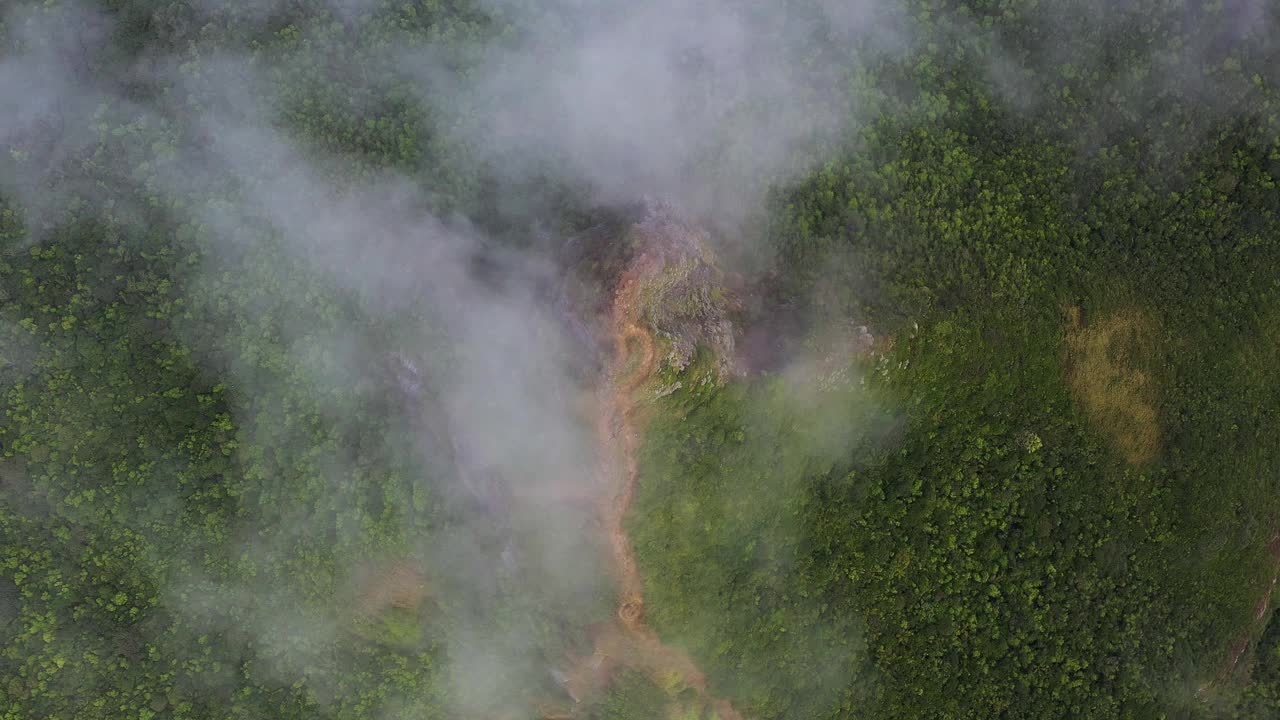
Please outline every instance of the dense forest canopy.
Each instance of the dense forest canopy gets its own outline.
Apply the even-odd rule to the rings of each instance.
[[[0,15],[0,719],[42,718],[833,718],[1266,718],[1280,715],[1280,626],[1272,622],[1280,543],[1280,6],[1261,0],[780,0],[250,0],[14,0]],[[634,479],[628,503],[609,503],[600,478]]]

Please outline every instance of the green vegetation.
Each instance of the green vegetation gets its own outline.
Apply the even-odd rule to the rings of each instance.
[[[688,366],[659,368],[662,397],[646,400],[638,493],[627,524],[645,580],[645,621],[706,671],[711,692],[751,718],[1268,718],[1280,713],[1280,630],[1271,609],[1280,556],[1280,66],[1273,38],[1241,37],[1247,6],[1274,20],[1267,3],[1081,2],[1060,10],[1017,0],[910,0],[887,49],[819,28],[803,56],[812,67],[834,68],[831,95],[853,117],[846,130],[794,151],[801,175],[751,179],[772,186],[754,224],[715,240],[768,267],[757,298],[734,298],[708,261],[676,266],[643,300]],[[570,42],[594,14],[554,3],[420,1],[207,3],[179,0],[34,1],[0,21],[0,88],[31,99],[0,106],[0,719],[408,718],[531,717],[546,704],[600,720],[650,719],[711,710],[632,671],[619,671],[599,702],[571,705],[555,673],[591,651],[589,626],[612,615],[590,520],[527,455],[586,456],[575,425],[552,418],[581,389],[559,379],[591,373],[544,348],[502,344],[504,333],[546,341],[551,313],[460,315],[481,293],[455,295],[446,260],[481,277],[475,287],[509,290],[511,258],[525,252],[547,286],[546,235],[571,237],[628,215],[562,158],[503,154],[483,146],[506,87],[463,88],[536,28],[545,43]],[[806,322],[774,371],[725,379],[726,316],[752,328],[785,311]],[[522,366],[533,379],[518,387],[523,435],[468,448],[446,416],[507,420],[480,379],[509,378]],[[468,241],[465,255],[402,269],[395,242],[437,232],[428,215]],[[629,248],[588,248],[572,279],[599,311]],[[723,154],[698,147],[697,176],[715,179],[755,165],[731,154],[750,106],[724,122]],[[385,559],[420,571],[431,597],[368,599]],[[864,357],[824,356],[854,322],[886,341]],[[485,495],[485,477],[502,471],[528,494]],[[31,86],[24,57],[57,66],[56,81]],[[822,17],[820,1],[788,0],[797,25]],[[428,55],[437,74],[415,75],[413,61]],[[422,388],[405,390],[408,353]]]
[[[843,593],[843,580],[812,541],[805,523],[823,498],[810,492],[845,472],[840,454],[845,448],[869,444],[877,410],[864,393],[847,386],[826,394],[779,380],[753,389],[737,384],[718,390],[713,367],[705,355],[687,373],[681,388],[664,400],[651,425],[641,464],[640,494],[628,527],[648,578],[646,596],[651,624],[686,642],[693,655],[704,662],[716,690],[768,717],[819,717],[832,706],[862,711],[853,700],[866,672],[866,649],[851,596]]]
[[[632,671],[623,672],[615,681],[607,697],[590,715],[591,720],[642,720],[666,717],[669,699],[664,691],[642,674]]]
[[[759,717],[1192,717],[1233,701],[1249,663],[1233,664],[1233,649],[1250,638],[1278,567],[1267,546],[1277,526],[1277,389],[1280,379],[1273,317],[1280,304],[1280,250],[1275,191],[1280,150],[1266,112],[1275,105],[1275,88],[1260,81],[1238,117],[1207,119],[1197,99],[1169,91],[1162,128],[1114,125],[1103,142],[1083,154],[1074,144],[1097,121],[1066,94],[1029,117],[1012,112],[942,49],[912,67],[923,87],[919,123],[887,118],[868,130],[855,151],[778,196],[774,227],[789,295],[821,318],[865,317],[896,342],[883,361],[856,373],[898,422],[888,439],[867,444],[865,420],[845,434],[845,454],[804,458],[792,429],[749,419],[768,403],[740,384],[675,394],[663,404],[649,436],[634,528],[659,631],[685,641],[725,693]],[[826,698],[809,686],[825,652],[849,659],[842,692]],[[1149,118],[1148,97],[1108,98],[1122,115]],[[850,419],[866,417],[866,395],[841,400]],[[737,503],[756,508],[757,521],[744,521]],[[1033,78],[1049,86],[1062,81],[1053,71]],[[802,426],[801,437],[824,424],[816,417]],[[1244,695],[1261,697],[1256,676]]]

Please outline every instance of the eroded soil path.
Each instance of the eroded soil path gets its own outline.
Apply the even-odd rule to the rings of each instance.
[[[1274,569],[1270,581],[1255,607],[1249,628],[1229,647],[1227,660],[1216,676],[1197,689],[1197,695],[1203,697],[1217,686],[1227,683],[1235,672],[1244,654],[1263,632],[1266,628],[1268,611],[1272,610],[1272,598],[1277,585],[1280,580],[1280,529],[1270,536],[1267,547]]]
[[[604,486],[599,510],[610,548],[610,561],[620,595],[616,621],[596,630],[593,653],[575,662],[565,685],[575,700],[602,691],[618,667],[631,667],[647,673],[660,687],[675,684],[694,690],[703,704],[711,706],[721,720],[743,720],[728,701],[708,696],[706,676],[686,652],[665,644],[644,621],[643,583],[630,539],[625,530],[625,519],[633,500],[639,476],[637,454],[641,437],[641,407],[636,395],[656,370],[655,338],[642,322],[637,301],[642,282],[657,270],[658,261],[643,257],[636,260],[622,278],[611,308],[609,322],[614,352],[598,405],[596,425],[601,461],[599,476]]]

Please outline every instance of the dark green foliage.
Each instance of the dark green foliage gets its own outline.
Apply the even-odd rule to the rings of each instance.
[[[1239,60],[1258,80],[1240,85],[1239,107],[1221,116],[1172,86],[1159,97],[1114,95],[1109,83],[1153,58],[1116,40],[1137,26],[1157,39],[1179,33],[1162,8],[1108,14],[1115,28],[1088,27],[1065,34],[1077,42],[1116,45],[1097,68],[1056,68],[1069,78],[1056,96],[1036,85],[1061,83],[1039,59],[1029,58],[1030,81],[1045,104],[1033,112],[1017,110],[965,67],[954,46],[930,48],[911,70],[923,92],[912,100],[921,122],[886,117],[861,133],[854,150],[777,195],[771,236],[781,250],[782,298],[821,318],[864,317],[896,339],[894,350],[865,378],[903,418],[898,436],[881,446],[848,438],[848,454],[802,470],[773,458],[797,444],[785,427],[742,422],[763,404],[759,391],[738,387],[673,396],[653,424],[635,532],[659,631],[688,643],[721,690],[762,717],[1192,717],[1240,689],[1219,676],[1258,626],[1252,620],[1277,568],[1266,547],[1278,523],[1277,482],[1277,311],[1280,307],[1280,225],[1276,220],[1274,90],[1261,57]],[[1162,443],[1155,463],[1129,467],[1071,394],[1062,309],[1080,305],[1087,325],[1135,308],[1154,317],[1155,334],[1141,361],[1155,391]],[[864,637],[868,668],[851,666],[834,684],[849,701],[811,708],[816,661],[801,662],[811,675],[787,670],[796,652],[778,645],[780,617],[790,638],[813,638],[828,653],[848,637]],[[1037,36],[1011,6],[996,26],[1001,43],[1034,54]],[[764,563],[707,551],[774,546],[790,563]],[[1265,717],[1266,676],[1249,685],[1245,716]],[[762,503],[759,521],[742,524],[736,502]],[[786,589],[765,603],[754,600],[766,579]],[[993,49],[979,32],[966,40],[979,54]],[[1160,112],[1172,125],[1146,126]]]
[[[1246,37],[1232,14],[1248,3],[1135,0],[1126,3],[914,0],[905,6],[914,41],[904,50],[862,55],[834,31],[812,28],[814,66],[839,65],[861,123],[794,182],[773,188],[763,240],[776,255],[771,300],[822,329],[853,318],[896,343],[881,360],[856,363],[849,382],[828,369],[713,384],[706,355],[678,378],[682,388],[651,406],[632,532],[646,580],[646,616],[665,639],[688,647],[713,687],[754,718],[1266,718],[1280,714],[1280,627],[1267,616],[1277,561],[1268,546],[1280,523],[1280,153],[1275,42]],[[565,598],[552,577],[443,587],[415,607],[358,611],[358,571],[384,557],[422,561],[449,538],[460,513],[439,491],[447,444],[411,423],[384,359],[407,337],[427,337],[435,370],[460,362],[436,316],[413,305],[381,310],[321,263],[301,262],[268,223],[242,222],[225,244],[211,224],[254,193],[222,167],[203,113],[280,132],[338,189],[398,176],[432,214],[467,220],[500,245],[535,246],[535,229],[586,229],[611,215],[552,165],[513,173],[464,139],[485,108],[435,104],[398,50],[429,51],[445,72],[431,82],[464,84],[492,48],[515,43],[530,29],[568,42],[604,8],[433,1],[212,3],[181,0],[99,0],[107,34],[69,3],[32,3],[67,35],[75,81],[121,101],[47,110],[0,151],[0,422],[0,718],[450,718],[450,632],[480,627],[516,661],[495,683],[494,707],[558,693],[546,669],[586,647],[582,624],[605,613],[608,598]],[[1150,320],[1135,366],[1148,376],[1160,432],[1151,461],[1130,463],[1072,390],[1066,309],[1080,308],[1085,329],[1130,311]],[[665,718],[675,699],[641,675],[624,673],[587,717]],[[224,108],[204,93],[231,55],[260,81]],[[623,250],[614,246],[572,258],[589,284],[612,281]],[[0,18],[4,57],[33,49],[12,15]],[[821,22],[812,2],[796,3],[796,25]],[[328,350],[337,336],[364,353],[340,358]],[[183,108],[171,122],[138,108]]]
[[[1252,651],[1256,658],[1251,677],[1238,698],[1221,699],[1215,716],[1226,718],[1258,718],[1271,716],[1280,710],[1280,626],[1272,618]]]

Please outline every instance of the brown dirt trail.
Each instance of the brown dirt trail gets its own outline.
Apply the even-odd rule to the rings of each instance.
[[[650,378],[656,367],[656,348],[653,336],[639,321],[638,296],[642,281],[653,268],[653,260],[640,258],[622,278],[609,314],[614,354],[598,407],[596,422],[601,461],[600,476],[604,485],[600,512],[609,543],[611,563],[619,591],[617,621],[597,631],[592,655],[579,659],[569,673],[569,689],[577,698],[603,688],[618,665],[646,671],[660,686],[678,678],[681,684],[696,691],[703,701],[713,707],[721,720],[743,720],[728,701],[708,697],[706,676],[686,652],[664,644],[655,632],[644,623],[643,582],[624,522],[633,501],[639,473],[636,456],[641,432],[636,393]]]

